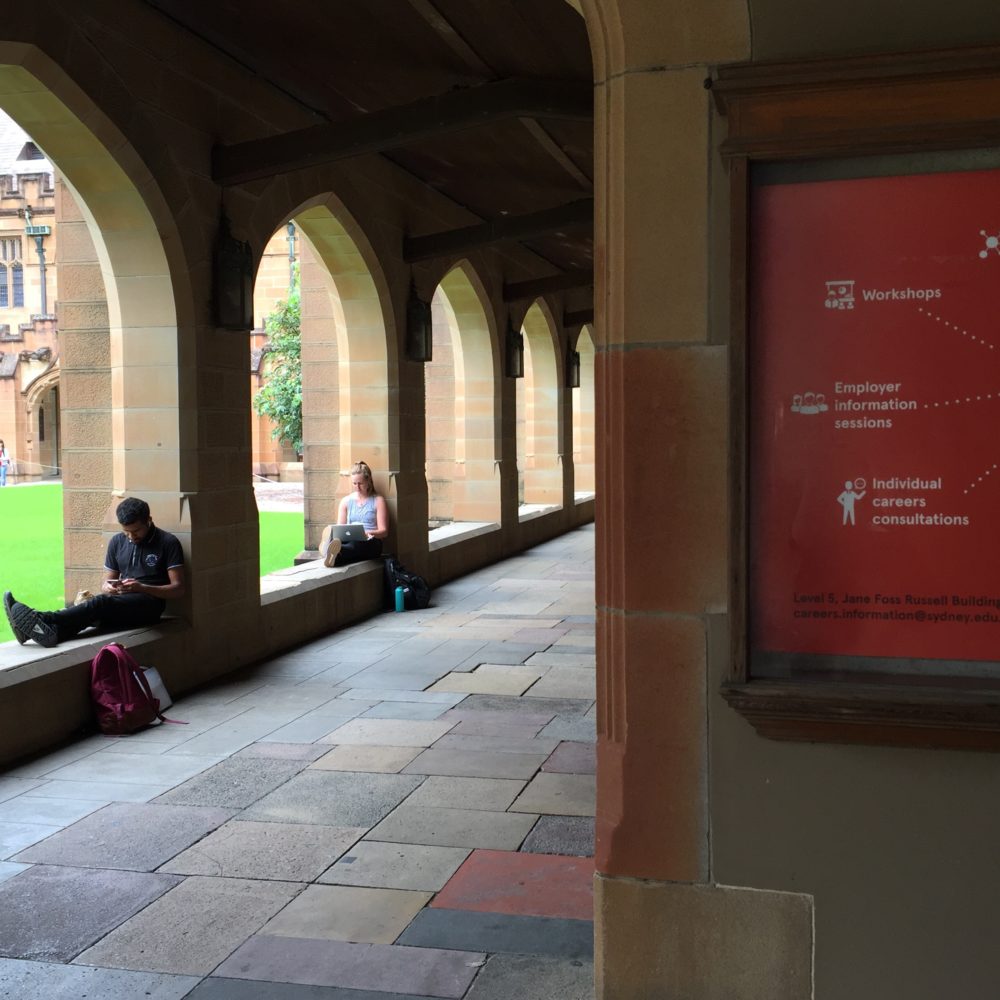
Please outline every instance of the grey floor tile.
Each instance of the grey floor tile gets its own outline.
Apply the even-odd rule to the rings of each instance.
[[[524,780],[509,779],[430,776],[407,798],[407,805],[428,807],[469,809],[502,812],[506,810],[525,786]]]
[[[317,880],[321,883],[432,891],[440,890],[471,853],[471,849],[462,848],[361,841],[350,849]]]
[[[588,774],[594,774],[596,770],[596,745],[592,742],[579,742],[565,741],[560,743],[552,755],[548,758],[543,766],[542,771],[553,772]]]
[[[91,968],[6,959],[0,961],[0,996],[28,1000],[33,997],[48,1000],[134,1000],[139,997],[151,1000],[176,1000],[193,995],[189,992],[198,982],[197,977],[141,973],[112,969]]]
[[[420,997],[410,994],[363,991],[333,987],[227,979],[212,977],[204,980],[187,996],[186,1000],[427,1000],[426,995]]]
[[[72,745],[21,764],[6,771],[4,777],[9,778],[28,779],[52,776],[67,766],[92,756],[108,746],[108,742],[104,737],[93,736]]]
[[[83,869],[55,866],[35,866],[0,884],[0,956],[66,962],[178,883],[179,879],[170,875]]]
[[[100,807],[100,803],[63,798],[35,797],[22,796],[0,803],[0,822],[4,822],[47,825],[61,827],[75,822]]]
[[[424,947],[554,956],[591,960],[593,955],[593,925],[591,921],[557,918],[485,913],[463,910],[429,908],[422,911],[398,939],[398,944]]]
[[[473,694],[462,703],[461,708],[471,711],[513,712],[547,713],[551,717],[557,715],[584,715],[593,703],[589,700],[557,698],[539,698],[527,700],[522,698],[499,695]]]
[[[547,667],[580,668],[583,672],[595,670],[596,664],[595,655],[578,650],[565,648],[554,651],[555,647],[550,647],[548,651],[533,654],[525,664],[530,667]]]
[[[242,809],[283,784],[308,765],[308,761],[241,756],[228,759],[206,770],[159,797],[156,802],[179,805],[214,806],[231,809]]]
[[[449,707],[443,704],[423,703],[414,703],[402,701],[383,701],[362,713],[361,718],[365,719],[372,718],[386,719],[431,721],[437,719]]]
[[[55,834],[42,843],[21,852],[11,860],[81,867],[151,871],[229,819],[232,811],[214,808],[142,803],[113,803],[84,818],[72,826]]]
[[[352,688],[341,695],[339,699],[345,701],[366,700],[370,702],[370,706],[376,703],[376,699],[388,701],[402,701],[443,705],[442,711],[449,707],[458,703],[464,698],[465,694],[450,692],[429,692],[387,688],[382,690],[368,689],[356,689]]]
[[[0,883],[28,869],[29,865],[12,862],[0,862]]]
[[[241,818],[265,821],[308,823],[347,827],[372,826],[386,815],[419,785],[421,778],[410,775],[344,772],[311,769],[296,776],[280,788],[261,799],[242,814]]]
[[[467,995],[468,1000],[580,1000],[594,1000],[594,970],[592,961],[579,958],[554,958],[531,955],[497,954],[490,957]]]
[[[322,749],[329,751],[323,756],[310,765],[310,769],[386,773],[398,773],[422,751],[419,747],[392,747],[345,745],[328,749],[329,744],[321,744]]]
[[[548,816],[542,815],[522,845],[521,851],[529,853],[551,854],[587,857],[593,856],[595,843],[594,821],[592,817],[582,816]]]
[[[533,736],[514,737],[494,736],[473,736],[457,734],[453,731],[434,743],[434,749],[443,750],[475,751],[495,753],[550,754],[556,749],[559,741],[553,738],[537,738]]]
[[[496,711],[478,710],[470,707],[467,700],[442,716],[442,720],[455,723],[454,735],[509,736],[533,736],[556,716],[552,712],[531,712],[531,704],[519,699],[520,711]]]
[[[53,779],[74,781],[115,782],[146,785],[157,784],[176,785],[218,762],[223,755],[178,755],[170,754],[152,757],[140,755],[95,753],[54,770],[50,775]]]
[[[391,944],[432,897],[432,892],[375,887],[346,886],[341,884],[309,885],[261,929],[261,935],[344,941],[359,943]]]
[[[596,742],[596,718],[578,715],[558,715],[540,731],[539,736],[546,738],[552,738],[561,741],[586,742]]]
[[[310,714],[280,727],[265,736],[261,737],[262,742],[272,740],[276,742],[297,742],[301,744],[311,744],[335,730],[360,712],[348,715],[328,716]]]
[[[455,723],[447,722],[418,720],[414,721],[379,718],[371,719],[353,719],[324,737],[324,742],[339,744],[428,747],[450,730]]]
[[[512,812],[525,812],[554,815],[573,816],[591,816],[595,815],[596,785],[595,775],[589,774],[542,772],[535,776],[510,808]]]
[[[300,891],[302,887],[295,883],[195,877],[185,880],[81,954],[76,960],[78,964],[190,975],[207,975]]]
[[[545,760],[547,754],[494,753],[478,751],[452,750],[432,748],[421,752],[404,770],[404,774],[445,775],[475,777],[530,778]]]
[[[387,842],[516,851],[534,824],[536,817],[528,815],[480,810],[412,806],[407,802],[392,812],[370,832],[367,839]]]
[[[376,671],[372,667],[357,674],[351,678],[350,682],[353,689],[392,689],[421,691],[430,686],[448,671],[444,670],[437,670],[416,672],[392,671]]]
[[[118,782],[86,781],[48,780],[24,793],[25,797],[66,798],[105,804],[116,801],[146,802],[170,789],[171,784],[134,784]]]
[[[36,778],[16,778],[0,777],[0,802],[3,802],[39,786],[44,783],[44,779]]]
[[[232,820],[162,866],[159,870],[182,875],[208,875],[251,879],[311,882],[367,832],[367,827],[341,827]]]
[[[319,758],[328,751],[328,747],[297,743],[282,743],[269,741],[254,743],[237,753],[234,757],[270,758],[278,760],[299,760],[311,762]]]
[[[60,827],[40,824],[0,823],[0,860],[8,859],[25,849],[59,832]]]
[[[242,946],[215,971],[218,976],[289,983],[335,986],[383,992],[399,992],[456,1000],[464,995],[485,958],[483,954],[432,948],[411,948],[392,945],[365,944],[285,938],[256,935]]]

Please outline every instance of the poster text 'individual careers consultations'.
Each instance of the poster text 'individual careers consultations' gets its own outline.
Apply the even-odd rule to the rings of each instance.
[[[1000,658],[1000,170],[982,170],[757,186],[752,201],[750,360],[750,601],[752,649],[775,652],[976,661]]]

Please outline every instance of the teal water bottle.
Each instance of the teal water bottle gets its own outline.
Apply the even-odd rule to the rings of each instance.
[[[395,589],[395,612],[403,612],[405,609],[405,597],[404,588],[398,585]]]

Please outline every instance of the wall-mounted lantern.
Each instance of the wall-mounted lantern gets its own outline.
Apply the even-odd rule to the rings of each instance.
[[[220,218],[219,230],[213,254],[213,312],[215,325],[223,329],[249,331],[253,326],[253,258],[250,243],[237,240],[231,233],[227,217],[223,214]]]
[[[576,388],[580,387],[580,352],[568,346],[566,353],[566,388]]]
[[[508,378],[522,378],[524,374],[524,334],[516,329],[508,319],[505,349],[505,373]]]
[[[406,314],[406,356],[410,361],[427,362],[432,361],[432,311],[431,302],[420,299],[417,294],[415,285],[411,282]]]

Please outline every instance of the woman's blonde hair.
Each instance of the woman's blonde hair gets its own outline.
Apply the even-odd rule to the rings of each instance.
[[[350,471],[350,476],[358,475],[362,475],[366,482],[366,492],[370,495],[375,496],[376,492],[370,467],[363,461],[358,461],[353,464]]]

